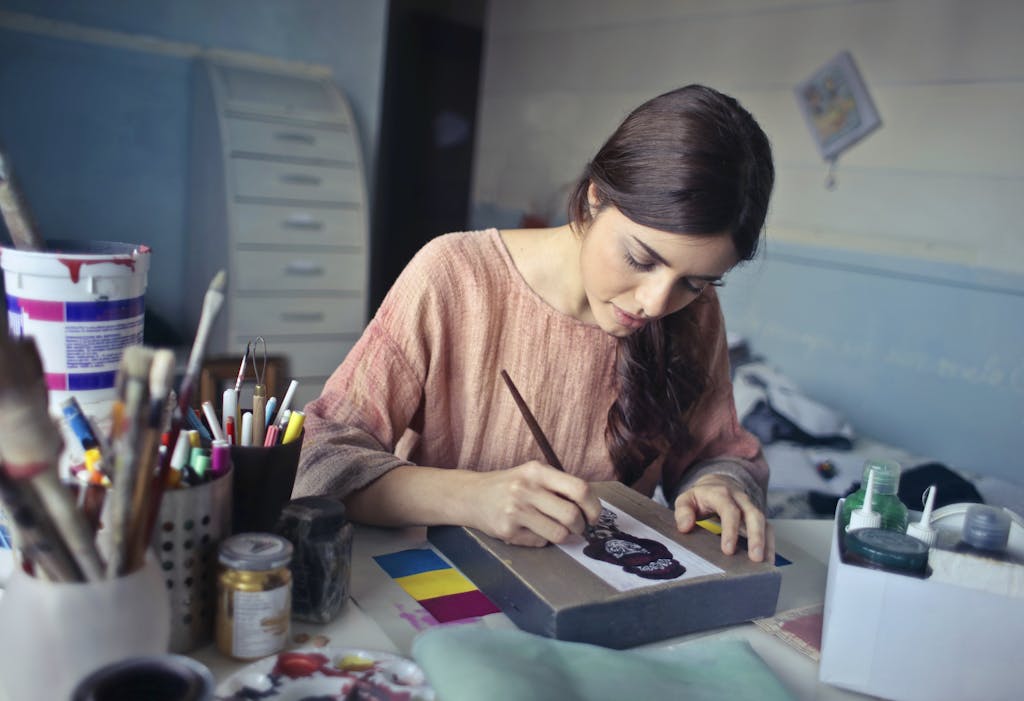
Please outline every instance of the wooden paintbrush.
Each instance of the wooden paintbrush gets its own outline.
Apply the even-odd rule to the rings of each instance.
[[[221,269],[212,279],[205,295],[197,330],[187,363],[185,373],[178,391],[178,403],[180,416],[183,417],[185,412],[191,401],[196,379],[199,374],[209,334],[213,324],[223,304],[227,273]]]
[[[146,409],[146,422],[142,432],[136,470],[137,474],[130,504],[128,527],[128,542],[125,572],[131,572],[144,564],[145,552],[150,540],[152,521],[151,510],[159,508],[159,499],[155,493],[162,488],[162,473],[159,467],[159,453],[161,436],[167,427],[168,410],[168,396],[171,391],[175,362],[173,350],[160,349],[153,352],[149,372],[149,400]]]
[[[122,388],[118,400],[121,410],[114,413],[120,416],[112,431],[113,469],[111,480],[109,515],[106,520],[111,539],[111,549],[107,564],[107,576],[113,578],[129,572],[133,510],[138,507],[139,481],[146,479],[141,473],[144,456],[149,410],[149,377],[154,351],[142,346],[131,346],[124,349],[120,364],[118,385]]]
[[[64,582],[82,581],[84,577],[72,554],[65,545],[63,539],[56,530],[51,519],[46,517],[46,510],[36,494],[25,481],[16,481],[8,475],[4,466],[0,462],[0,498],[10,516],[15,546],[24,562],[28,562],[37,574],[51,581]]]
[[[83,515],[76,507],[70,491],[61,483],[58,473],[58,461],[64,446],[58,428],[49,414],[46,388],[41,360],[33,338],[13,339],[0,337],[0,461],[5,464],[6,475],[16,483],[15,488],[33,496],[23,501],[31,508],[43,511],[34,518],[41,531],[58,534],[63,543],[52,548],[69,552],[79,570],[74,576],[79,581],[97,581],[103,578],[103,564],[94,542],[93,533]]]
[[[551,446],[539,424],[507,372],[503,368],[501,375],[512,395],[520,412],[528,426],[536,443],[544,455],[547,463],[563,472],[566,471]],[[586,515],[579,506],[585,525],[584,536],[589,538],[594,527],[587,522]]]
[[[44,240],[35,226],[30,215],[29,211],[16,187],[11,175],[9,160],[4,152],[0,150],[0,211],[16,248],[27,250],[43,250],[45,246]]]

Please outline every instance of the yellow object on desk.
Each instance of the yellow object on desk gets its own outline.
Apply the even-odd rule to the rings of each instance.
[[[303,411],[296,410],[291,412],[282,442],[284,445],[296,440],[301,433],[305,416]]]

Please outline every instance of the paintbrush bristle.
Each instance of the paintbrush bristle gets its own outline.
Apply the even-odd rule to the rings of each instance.
[[[9,389],[21,391],[30,390],[40,394],[45,404],[47,391],[45,386],[42,362],[34,341],[31,337],[19,338],[0,337],[0,392]]]
[[[226,272],[222,269],[213,278],[204,297],[204,302],[201,316],[200,325],[206,325],[205,332],[208,332],[210,326],[212,326],[213,319],[219,311],[224,301],[224,290],[226,286]],[[205,337],[203,340],[205,345]]]
[[[226,271],[222,269],[214,276],[208,288],[208,292],[223,292],[226,286],[226,281],[227,275]]]
[[[175,368],[175,357],[173,351],[166,349],[157,349],[153,355],[149,377],[151,397],[155,399],[164,399],[171,390]]]
[[[48,412],[48,391],[44,381],[41,361],[35,343],[31,338],[17,339],[0,338],[0,458],[11,464],[25,464],[35,462],[46,462],[57,457],[63,446],[62,440]]]
[[[154,353],[153,349],[138,345],[126,347],[121,358],[120,368],[126,377],[136,380],[142,380],[149,384],[149,377]]]

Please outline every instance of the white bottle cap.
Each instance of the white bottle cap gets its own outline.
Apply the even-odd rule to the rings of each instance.
[[[874,489],[874,472],[870,471],[868,477],[863,506],[852,511],[847,531],[852,531],[865,528],[878,528],[881,524],[881,514],[873,510],[872,496]]]
[[[908,524],[907,533],[930,547],[935,545],[937,537],[937,533],[936,529],[932,527],[930,522],[933,509],[936,489],[935,485],[931,485],[925,492],[925,504],[922,516],[919,522]]]

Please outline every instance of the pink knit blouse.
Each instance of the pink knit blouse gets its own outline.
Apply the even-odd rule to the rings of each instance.
[[[529,287],[519,273],[496,229],[440,235],[421,249],[400,276],[355,346],[326,383],[321,396],[306,406],[305,435],[293,496],[324,494],[340,497],[365,486],[395,466],[413,464],[484,471],[509,468],[533,459],[544,460],[499,373],[507,369],[568,472],[590,481],[616,479],[604,436],[608,410],[615,398],[614,369],[616,339],[599,328],[556,311]],[[699,304],[701,342],[713,346],[712,381],[689,427],[694,440],[685,452],[667,457],[661,476],[670,497],[707,472],[727,473],[740,481],[756,503],[762,505],[769,472],[757,439],[739,426],[732,396],[723,319],[716,295],[709,287]]]

